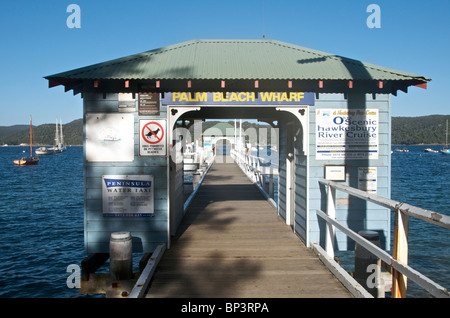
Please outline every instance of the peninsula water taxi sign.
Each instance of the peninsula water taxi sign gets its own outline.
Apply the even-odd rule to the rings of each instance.
[[[161,105],[314,105],[315,97],[314,93],[310,92],[261,92],[257,93],[253,92],[228,92],[224,93],[220,92],[197,92],[193,93],[185,92],[174,92],[170,93],[165,93],[163,98],[161,100]]]
[[[154,197],[153,176],[149,175],[104,175],[102,178],[102,194],[103,216],[145,217],[154,215]]]

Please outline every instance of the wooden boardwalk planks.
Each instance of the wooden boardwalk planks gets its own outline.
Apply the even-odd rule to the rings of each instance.
[[[254,298],[333,297],[353,297],[321,262],[311,250],[306,248],[286,224],[278,217],[276,212],[259,191],[234,163],[219,163],[215,162],[209,171],[181,224],[179,232],[173,240],[171,249],[166,251],[155,273],[146,297],[172,297],[239,298],[243,297]]]

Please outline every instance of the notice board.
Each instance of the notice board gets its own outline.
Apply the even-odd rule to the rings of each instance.
[[[102,175],[102,196],[103,216],[145,217],[146,216],[154,216],[154,195],[153,176],[149,175]]]
[[[379,116],[378,109],[318,109],[316,112],[316,159],[321,160],[360,159],[378,159],[379,151]]]

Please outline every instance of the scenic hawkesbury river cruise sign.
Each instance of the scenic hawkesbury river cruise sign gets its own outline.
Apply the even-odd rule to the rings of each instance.
[[[378,109],[318,109],[316,112],[316,159],[320,160],[347,159],[378,159],[379,149],[379,116]]]
[[[193,93],[185,92],[173,92],[171,93],[165,93],[163,98],[161,98],[161,104],[164,105],[314,105],[315,97],[314,93],[310,92],[261,92],[257,93],[251,92],[228,92],[224,93],[220,92],[197,92]]]

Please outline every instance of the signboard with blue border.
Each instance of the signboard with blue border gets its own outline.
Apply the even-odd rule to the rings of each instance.
[[[104,175],[102,178],[102,194],[103,216],[124,217],[150,217],[154,215],[154,195],[153,176],[149,175]]]
[[[224,93],[220,92],[197,92],[193,93],[185,92],[172,92],[168,93],[164,93],[164,97],[160,99],[162,105],[273,105],[294,105],[314,105],[315,99],[315,94],[311,92],[261,92],[257,93],[253,92],[228,92]]]

